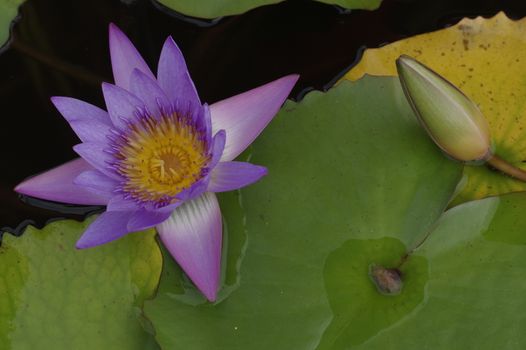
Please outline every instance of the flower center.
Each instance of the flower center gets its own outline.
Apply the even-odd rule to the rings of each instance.
[[[180,118],[175,113],[161,118],[142,117],[139,122],[131,126],[127,133],[120,139],[117,146],[119,163],[117,167],[118,171],[126,180],[122,187],[124,192],[141,201],[167,202],[166,205],[174,201],[177,194],[190,186],[201,178],[203,169],[209,161],[206,142],[203,133],[199,131],[186,119]]]

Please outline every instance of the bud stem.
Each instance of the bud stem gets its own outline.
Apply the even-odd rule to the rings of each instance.
[[[496,155],[492,155],[487,161],[491,166],[516,179],[526,182],[526,172],[514,166]]]

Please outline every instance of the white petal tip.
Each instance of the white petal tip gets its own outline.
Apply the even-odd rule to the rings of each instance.
[[[205,296],[209,302],[215,302],[217,298],[217,292],[213,292],[206,293],[203,291],[201,291]]]

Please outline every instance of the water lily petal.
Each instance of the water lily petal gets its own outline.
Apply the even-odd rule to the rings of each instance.
[[[221,160],[228,161],[232,160],[248,147],[267,125],[277,112],[289,94],[299,77],[298,75],[289,75],[259,87],[221,101],[211,105],[212,125],[214,132],[221,129],[226,130],[227,136],[226,145]]]
[[[50,99],[57,109],[68,122],[77,121],[97,121],[111,126],[111,122],[108,113],[100,108],[83,101],[74,98],[58,96],[55,96]]]
[[[189,74],[183,55],[174,41],[171,37],[168,37],[165,42],[160,56],[158,68],[158,81],[160,86],[166,93],[172,102],[175,102],[176,100],[189,101],[194,105],[200,105],[201,103],[197,92],[193,82]]]
[[[112,194],[102,191],[92,190],[75,184],[74,179],[82,173],[94,168],[84,160],[80,158],[66,163],[41,174],[28,179],[18,185],[15,189],[16,192],[30,196],[42,199],[66,203],[85,205],[105,205],[109,200]]]
[[[176,195],[176,198],[181,202],[188,201],[200,196],[207,190],[210,180],[210,174],[207,174],[197,181],[195,182],[189,187],[183,190]],[[163,208],[159,210],[167,210]]]
[[[144,230],[155,226],[163,222],[171,216],[171,212],[156,211],[143,210],[139,210],[133,214],[128,222],[127,227],[130,232]]]
[[[218,202],[214,193],[206,193],[178,207],[167,220],[156,227],[162,241],[172,255],[201,292],[211,301],[215,300],[219,284],[222,236],[222,220]]]
[[[209,163],[208,168],[212,169],[213,168],[218,164],[220,160],[224,150],[226,142],[226,134],[225,130],[219,130],[214,136],[212,144],[211,155],[211,159]]]
[[[105,151],[105,147],[103,144],[91,142],[87,142],[73,146],[74,151],[78,154],[85,160],[93,167],[101,172],[105,175],[116,180],[121,180],[118,174],[110,168],[110,164],[114,161],[113,157]]]
[[[156,81],[146,75],[139,70],[135,69],[133,72],[130,83],[130,90],[132,93],[143,101],[149,112],[156,116],[161,116],[161,108],[167,108],[170,104],[167,96],[159,86]]]
[[[229,162],[221,162],[213,169],[210,182],[207,190],[211,192],[222,192],[234,190],[247,186],[257,181],[268,173],[267,169],[264,167],[245,162],[231,161]]]
[[[81,141],[85,142],[89,142],[106,143],[108,140],[107,136],[110,134],[111,127],[107,124],[97,121],[78,120],[69,122],[70,125]]]
[[[196,116],[196,123],[198,130],[202,131],[207,138],[206,141],[209,144],[212,133],[212,131],[211,114],[209,105],[205,103],[194,115]]]
[[[102,191],[107,193],[112,194],[118,184],[118,182],[106,176],[98,170],[90,170],[84,171],[73,180],[73,183],[77,185],[87,187],[95,190]]]
[[[125,198],[121,193],[114,195],[109,201],[107,205],[107,211],[135,211],[139,209],[140,209],[140,207],[134,200],[129,198]]]
[[[155,208],[148,208],[147,206],[147,209],[149,209],[164,213],[169,213],[171,214],[174,209],[183,204],[183,200],[179,200],[175,202],[167,205],[163,207]],[[205,191],[203,190],[204,191],[200,193],[202,193]]]
[[[104,212],[92,223],[77,242],[75,246],[79,249],[84,249],[104,244],[117,239],[130,232],[127,229],[127,223],[132,214],[131,212]]]
[[[146,63],[135,47],[124,33],[115,25],[112,22],[109,27],[109,40],[111,61],[115,84],[125,89],[129,89],[131,75],[134,69],[138,69],[153,79],[156,79]]]
[[[145,104],[137,97],[126,90],[118,86],[106,83],[102,83],[102,88],[104,97],[110,118],[114,126],[120,129],[126,129],[126,120],[133,120],[138,111],[145,108]]]

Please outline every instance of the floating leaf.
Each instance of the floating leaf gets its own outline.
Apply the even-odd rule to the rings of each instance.
[[[185,15],[202,18],[213,18],[244,13],[252,9],[266,5],[276,4],[284,0],[223,0],[219,1],[215,0],[201,0],[197,1],[191,0],[156,0],[165,6]],[[372,10],[379,7],[381,0],[316,0],[324,3],[337,5],[349,9],[367,9]]]
[[[526,251],[526,221],[524,213],[526,209],[526,193],[516,193],[467,203],[449,210],[441,219],[438,226],[422,246],[409,261],[414,258],[427,260],[429,278],[426,286],[425,301],[412,313],[391,327],[379,333],[369,341],[356,349],[384,349],[389,348],[404,349],[443,349],[454,350],[477,349],[523,349],[526,345],[526,319],[521,311],[526,308],[524,293],[526,289],[525,271]],[[349,317],[353,321],[363,319],[363,314],[355,314]]]
[[[517,167],[526,170],[526,80],[524,66],[526,58],[526,19],[514,22],[501,13],[490,19],[479,18],[473,19],[464,19],[454,26],[431,33],[416,36],[375,49],[366,50],[360,63],[345,75],[346,79],[355,80],[366,74],[377,75],[396,75],[395,60],[400,54],[409,54],[433,69],[456,85],[472,99],[481,109],[489,123],[497,154]],[[499,194],[526,190],[526,183],[513,179],[485,166],[467,166],[464,172],[467,178],[466,186],[457,196],[453,204]]]
[[[130,235],[107,245],[87,250],[75,250],[75,243],[88,224],[71,221],[56,221],[39,230],[29,226],[20,238],[4,233],[0,253],[0,349],[156,349],[154,338],[144,331],[140,322],[140,308],[145,299],[152,296],[158,283],[161,271],[162,257],[152,231]]]
[[[9,36],[9,31],[12,20],[16,17],[19,5],[25,0],[0,0],[0,47],[8,40]]]
[[[225,273],[230,279],[216,304],[210,304],[199,298],[187,279],[170,259],[166,259],[157,298],[145,303],[145,312],[154,325],[158,342],[166,349],[313,349],[322,341],[331,343],[336,333],[343,339],[349,337],[357,344],[411,314],[425,297],[426,261],[415,259],[405,265],[412,271],[418,271],[399,296],[393,297],[380,296],[367,276],[370,263],[384,264],[399,261],[404,251],[426,234],[446,206],[460,176],[462,166],[445,158],[418,126],[395,78],[368,78],[355,83],[346,82],[326,93],[312,92],[300,103],[288,102],[277,117],[252,146],[251,162],[268,166],[270,175],[259,183],[240,192],[220,197],[226,226],[225,233],[228,262]],[[331,324],[337,314],[351,309],[364,311],[352,327]],[[362,291],[351,294],[358,299],[353,306],[338,304],[340,283],[358,288]],[[342,252],[353,252],[353,261]],[[320,345],[320,349],[332,348]]]

